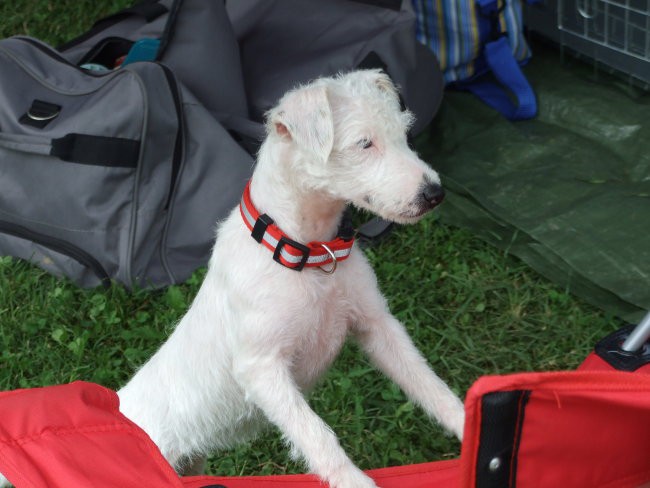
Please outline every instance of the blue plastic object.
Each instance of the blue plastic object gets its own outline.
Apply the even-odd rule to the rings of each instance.
[[[148,38],[143,38],[134,43],[121,66],[123,66],[134,62],[145,61],[153,61],[156,59],[160,43],[160,39]]]

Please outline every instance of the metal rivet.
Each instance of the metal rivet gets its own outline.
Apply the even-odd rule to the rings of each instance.
[[[495,472],[499,470],[500,468],[502,463],[500,458],[498,457],[494,457],[490,462],[488,467],[491,472]]]

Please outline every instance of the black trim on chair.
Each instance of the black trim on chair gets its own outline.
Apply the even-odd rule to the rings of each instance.
[[[650,363],[650,343],[646,343],[639,351],[624,351],[621,347],[630,334],[634,329],[636,325],[627,325],[606,337],[597,343],[595,347],[595,353],[615,369],[621,371],[632,372]]]
[[[526,390],[517,390],[506,392],[495,392],[487,394],[482,398],[481,429],[477,466],[476,488],[515,488],[516,484],[517,459],[524,419],[525,408],[529,399],[531,392]]]

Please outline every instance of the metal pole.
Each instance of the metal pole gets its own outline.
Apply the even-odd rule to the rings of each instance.
[[[640,350],[650,338],[650,312],[648,312],[631,333],[621,347],[622,350],[628,352],[636,352]]]

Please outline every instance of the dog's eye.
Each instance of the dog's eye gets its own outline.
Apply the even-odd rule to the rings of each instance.
[[[358,144],[362,149],[367,149],[373,146],[373,144],[372,140],[368,139],[363,139],[359,141]]]

